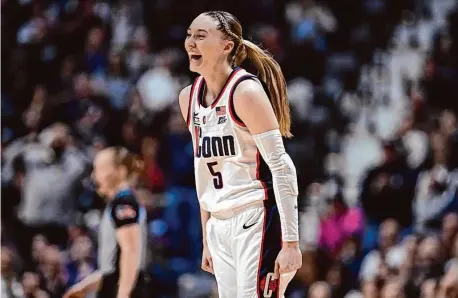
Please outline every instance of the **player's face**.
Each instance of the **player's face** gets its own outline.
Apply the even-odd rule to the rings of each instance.
[[[114,163],[114,157],[112,152],[108,151],[101,151],[96,157],[94,163],[94,167],[92,175],[94,181],[96,185],[97,191],[101,196],[107,196],[113,191],[120,181],[119,172],[117,168]]]
[[[190,70],[201,74],[212,70],[216,65],[227,62],[227,58],[233,47],[233,42],[223,38],[224,36],[222,32],[217,29],[218,23],[208,15],[201,14],[193,21],[187,31],[187,36],[185,42],[185,48],[187,52],[190,63]]]

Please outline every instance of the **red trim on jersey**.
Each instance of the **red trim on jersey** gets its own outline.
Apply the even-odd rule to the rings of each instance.
[[[194,155],[197,156],[198,149],[199,143],[199,139],[200,131],[199,126],[194,126],[195,140],[195,144]]]
[[[189,98],[188,110],[187,117],[187,125],[189,129],[189,127],[191,122],[191,118],[192,118],[190,114],[191,114],[193,99],[193,95],[196,84],[198,80],[198,77],[194,82],[192,86]]]
[[[224,85],[224,86],[220,92],[217,97],[210,106],[212,110],[215,106],[216,106],[219,101],[224,93],[227,87],[232,79],[238,72],[242,70],[242,68],[238,67],[234,69],[226,81]],[[201,99],[203,103],[203,99],[199,98],[198,102],[201,104]],[[205,83],[205,79],[201,80]],[[206,87],[206,84],[205,85]]]

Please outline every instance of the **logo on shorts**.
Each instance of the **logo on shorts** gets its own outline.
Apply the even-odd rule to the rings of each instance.
[[[274,279],[273,281],[274,273],[268,273],[267,276],[263,277],[260,282],[260,289],[262,293],[262,297],[266,298],[270,298],[272,295],[277,289],[277,283]]]
[[[255,225],[257,222],[254,223],[250,225],[245,224],[243,225],[243,229],[247,229]]]

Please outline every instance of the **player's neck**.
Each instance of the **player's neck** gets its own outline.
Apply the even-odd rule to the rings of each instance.
[[[222,65],[218,67],[215,66],[212,70],[208,75],[204,75],[207,91],[213,98],[216,98],[219,94],[224,86],[233,69],[228,65]]]
[[[131,188],[131,187],[128,182],[121,182],[118,186],[114,188],[110,194],[110,198],[112,198],[112,199],[120,192],[124,190],[127,190]]]

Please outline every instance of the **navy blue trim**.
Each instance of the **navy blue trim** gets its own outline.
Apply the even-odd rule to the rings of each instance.
[[[239,78],[234,84],[230,92],[228,101],[229,101],[230,116],[234,119],[236,123],[242,126],[246,126],[236,113],[233,101],[233,96],[238,85],[242,82],[249,79],[253,80],[257,80],[257,77],[253,75],[249,74],[248,74]]]
[[[266,288],[267,275],[274,272],[276,259],[282,247],[280,218],[277,206],[275,202],[273,189],[267,191],[269,198],[264,201],[264,209],[265,215],[263,233],[262,242],[263,240],[258,277],[258,289],[259,297],[265,297],[264,292]],[[273,298],[280,298],[280,279],[274,280],[276,281],[270,280],[269,290],[268,290]]]
[[[263,234],[261,248],[262,246],[261,252],[258,277],[258,289],[259,297],[264,297],[265,284],[267,280],[267,275],[274,272],[275,261],[282,247],[282,238],[280,217],[275,197],[272,174],[267,164],[264,160],[258,151],[259,157],[258,173],[257,177],[262,183],[265,191],[264,210],[265,214],[264,221]],[[280,298],[280,278],[275,281],[270,281],[270,285],[271,297],[276,298]]]
[[[267,196],[266,200],[271,204],[276,204],[275,197],[273,189],[273,179],[271,171],[269,167],[259,152],[259,156],[258,179],[263,183],[266,190]]]

